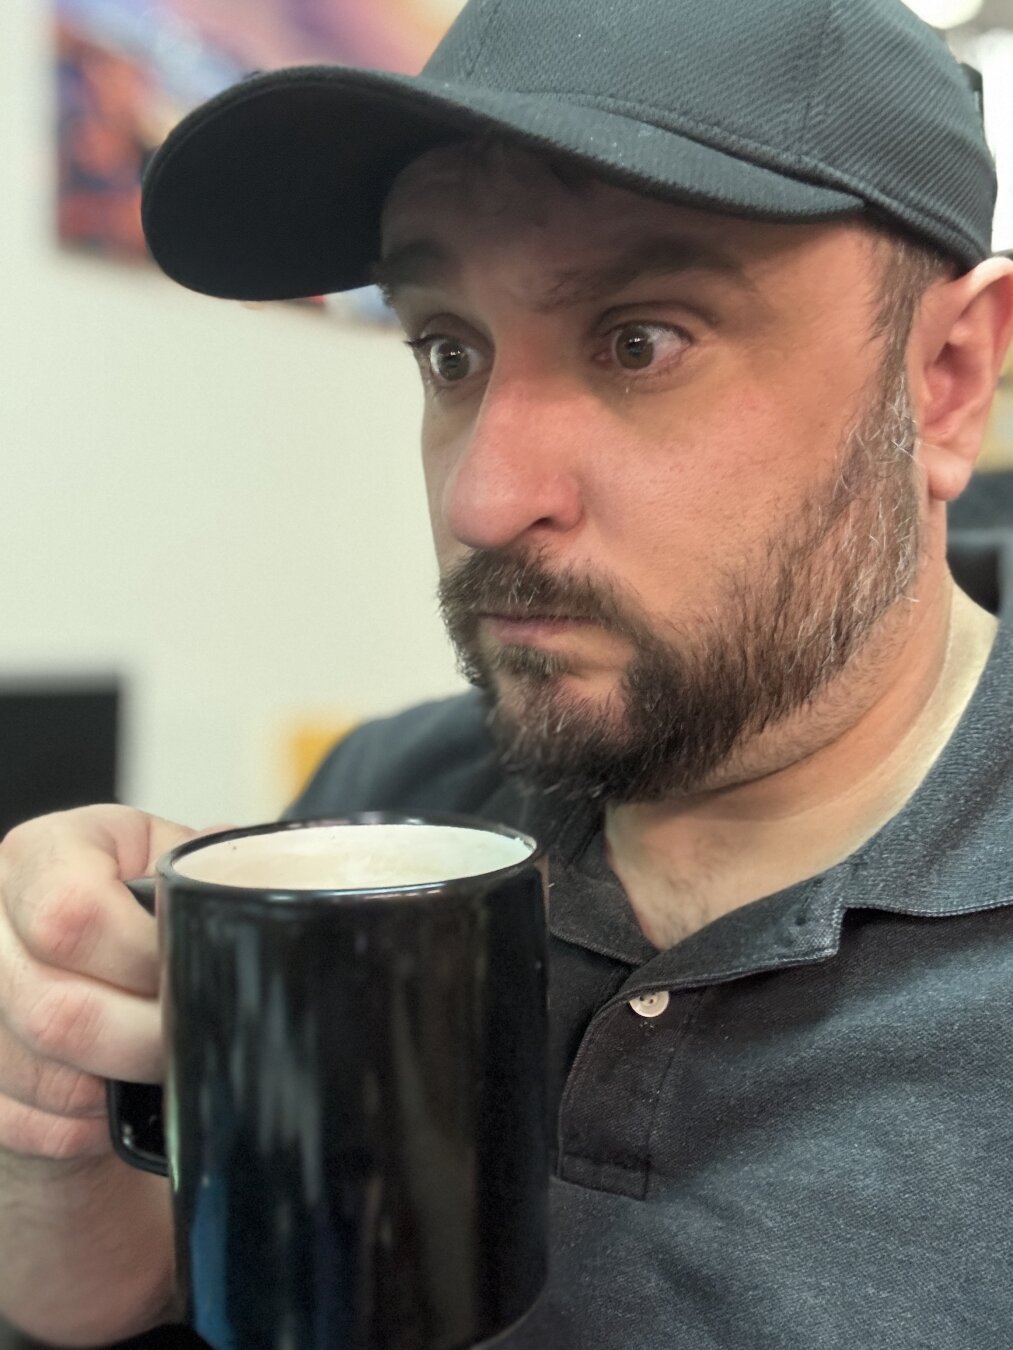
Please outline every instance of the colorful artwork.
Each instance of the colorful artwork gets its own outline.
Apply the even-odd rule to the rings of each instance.
[[[145,0],[54,0],[58,57],[59,235],[63,243],[127,260],[145,257],[139,219],[139,183],[145,162],[173,124],[190,109],[255,70],[294,64],[337,63],[410,72],[418,70],[462,6],[464,0]]]

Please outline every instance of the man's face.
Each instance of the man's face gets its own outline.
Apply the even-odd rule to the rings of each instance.
[[[884,367],[882,344],[872,338],[882,260],[859,224],[792,226],[742,221],[653,201],[596,181],[568,185],[536,160],[515,152],[475,162],[465,151],[427,154],[401,175],[385,211],[383,277],[415,350],[425,382],[424,461],[445,618],[468,675],[489,692],[494,729],[508,763],[562,796],[641,800],[725,784],[782,766],[750,759],[750,748],[811,704],[862,649],[911,582],[917,565],[919,497],[903,372]]]

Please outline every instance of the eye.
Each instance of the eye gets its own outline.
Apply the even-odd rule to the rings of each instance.
[[[416,355],[424,378],[439,388],[445,388],[462,383],[485,368],[487,359],[479,349],[457,338],[441,335],[428,335],[406,343]]]
[[[627,371],[642,371],[661,366],[665,366],[677,360],[690,344],[689,336],[681,329],[667,324],[638,322],[625,324],[608,333],[608,349],[603,358]]]

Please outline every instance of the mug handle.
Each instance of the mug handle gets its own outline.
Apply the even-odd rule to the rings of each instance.
[[[114,1150],[122,1160],[136,1168],[164,1176],[169,1175],[165,1148],[163,1116],[163,1090],[161,1085],[130,1083],[110,1079],[107,1083],[107,1104],[111,1138]],[[154,879],[149,876],[128,881],[127,885],[138,901],[150,913],[154,913],[155,900]]]

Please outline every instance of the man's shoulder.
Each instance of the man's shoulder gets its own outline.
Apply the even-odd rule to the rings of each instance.
[[[483,806],[504,787],[505,777],[496,760],[493,745],[486,726],[486,710],[481,696],[473,692],[418,705],[396,714],[367,722],[353,731],[331,751],[288,814],[290,818],[336,815],[359,811],[454,811],[480,814]]]

